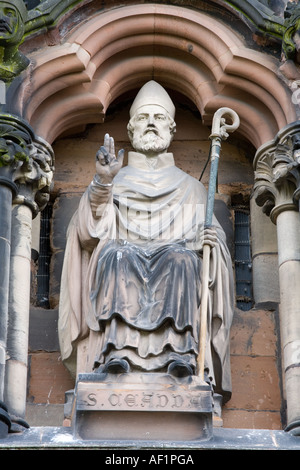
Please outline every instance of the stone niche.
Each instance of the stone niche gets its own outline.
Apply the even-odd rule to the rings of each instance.
[[[196,376],[177,379],[167,374],[152,373],[142,374],[95,374],[79,374],[74,392],[72,392],[68,403],[74,437],[86,440],[157,441],[188,441],[209,440],[212,436],[213,401],[211,387]]]

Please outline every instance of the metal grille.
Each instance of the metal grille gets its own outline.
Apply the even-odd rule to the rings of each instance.
[[[250,238],[249,215],[248,211],[240,210],[235,210],[235,267],[236,289],[236,302],[239,309],[246,311],[251,309],[253,304],[252,289],[252,266],[251,251]]]
[[[37,281],[37,304],[42,307],[49,308],[49,286],[50,264],[51,257],[50,240],[51,217],[52,215],[52,206],[48,205],[41,213],[40,238],[40,247],[38,264]]]

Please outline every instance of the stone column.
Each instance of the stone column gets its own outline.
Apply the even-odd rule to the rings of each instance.
[[[298,146],[300,131],[300,122],[298,121],[281,130],[273,141],[263,146],[257,151],[254,163],[255,173],[254,196],[256,202],[271,219],[277,228],[279,271],[280,303],[280,322],[284,373],[285,395],[287,406],[287,422],[286,431],[290,431],[296,435],[300,435],[300,300],[300,229],[299,208],[297,199],[300,192],[300,162]]]
[[[30,300],[30,280],[31,238],[32,220],[48,203],[53,173],[53,153],[51,147],[44,140],[37,138],[29,125],[19,117],[2,113],[0,117],[0,254],[1,258],[0,281],[0,429],[0,439],[3,435],[3,425],[7,426],[7,432],[18,429],[19,424],[24,425],[27,383],[28,333]]]
[[[5,381],[5,393],[4,400],[11,414],[18,418],[25,418],[26,408],[27,372],[30,298],[31,259],[32,235],[32,220],[48,203],[53,173],[53,152],[51,146],[40,138],[34,138],[29,150],[29,161],[17,170],[14,176],[19,188],[18,195],[13,199],[12,220],[11,254],[10,275],[9,308],[7,344],[7,355]]]
[[[29,152],[28,147],[32,139],[32,133],[30,128],[21,120],[10,115],[1,114],[0,117],[0,254],[1,258],[0,281],[0,424],[1,430],[0,437],[5,436],[5,431],[10,429],[11,423],[4,400],[5,370],[5,366],[7,354],[6,348],[8,325],[8,308],[9,288],[10,266],[11,240],[11,213],[12,201],[18,192],[18,187],[15,181],[14,174],[21,166],[29,160]]]

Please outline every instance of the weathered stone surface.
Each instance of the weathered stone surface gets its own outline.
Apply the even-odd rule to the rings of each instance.
[[[46,351],[48,352],[59,351],[59,344],[57,331],[58,311],[56,310],[39,308],[37,307],[31,307],[30,312],[29,342],[29,351]]]
[[[250,356],[254,357],[259,356],[264,356],[275,357],[276,355],[277,340],[276,331],[276,312],[261,310],[256,310],[254,309],[248,312],[244,312],[236,311],[235,313],[231,330],[231,356]]]
[[[32,403],[43,404],[49,403],[52,404],[63,404],[65,399],[65,391],[74,387],[74,382],[66,370],[62,363],[59,352],[52,353],[38,352],[30,355],[29,387],[28,396],[28,401]]]
[[[62,426],[64,419],[64,405],[60,404],[34,404],[28,403],[26,411],[26,419],[29,424],[31,428],[37,426],[45,427],[54,426]]]
[[[51,245],[52,253],[51,260],[50,281],[49,292],[50,304],[52,308],[57,308],[59,301],[59,294],[61,277],[66,239],[66,234],[68,225],[79,203],[80,197],[77,193],[65,194],[56,199],[53,209],[53,222],[51,234]]]
[[[280,409],[280,387],[277,368],[275,359],[271,357],[265,357],[249,357],[239,358],[237,362],[232,357],[232,376],[234,393],[230,402],[230,407],[239,409],[270,410],[275,411]]]
[[[280,299],[279,290],[278,263],[278,255],[271,253],[264,254],[259,254],[253,258],[253,295],[256,305],[267,302],[279,303]]]
[[[0,14],[1,22],[5,27],[1,29],[0,38],[0,53],[1,57],[0,72],[1,81],[2,80],[9,83],[29,65],[29,59],[18,50],[21,43],[22,42],[25,29],[25,22],[27,18],[27,10],[23,0],[7,0],[0,3]],[[9,14],[6,13],[9,7]]]
[[[233,396],[223,409],[222,416],[224,428],[272,429],[282,429],[279,376],[276,363],[274,359],[277,354],[276,313],[262,310],[253,310],[249,312],[236,312],[231,332],[231,354],[233,389]],[[62,366],[58,353],[50,354],[41,352],[31,356],[30,385],[28,400],[31,400],[28,419],[34,414],[34,408],[37,407],[36,416],[39,421],[33,421],[32,425],[41,425],[48,423],[48,417],[43,415],[47,408],[42,412],[41,404],[46,407],[55,403],[63,407],[65,399],[65,391],[72,389],[75,385],[67,370]],[[51,412],[51,421],[49,425],[62,426],[63,412],[56,415]],[[42,320],[42,314],[47,315],[47,311],[43,311],[38,317]],[[46,405],[48,401],[48,395],[51,389],[50,404]],[[51,329],[45,315],[49,328],[45,330],[45,335]],[[243,400],[243,393],[247,393],[246,400]]]
[[[224,427],[256,428],[282,429],[281,403],[282,399],[279,370],[279,364],[276,359],[278,343],[277,332],[277,312],[252,309],[249,313],[236,311],[231,331],[231,361],[233,394],[230,401],[225,405],[222,415]]]
[[[124,456],[123,450],[127,456],[140,456],[141,460],[145,459],[144,466],[150,460],[151,456],[157,458],[159,454],[163,460],[169,455],[183,455],[187,459],[190,454],[194,463],[203,464],[203,454],[198,450],[300,450],[299,438],[283,431],[264,429],[225,429],[221,428],[215,429],[213,439],[198,441],[163,442],[158,440],[151,443],[151,449],[148,441],[138,441],[128,440],[124,442],[101,440],[85,441],[74,437],[70,428],[50,426],[46,427],[33,427],[22,433],[11,434],[5,439],[0,441],[1,450],[14,449],[47,449],[68,450],[77,449],[102,451],[97,453],[97,461],[99,465],[108,463],[107,458],[112,458],[112,454]]]
[[[279,411],[271,411],[261,410],[263,411],[244,410],[230,409],[226,407],[223,411],[223,422],[226,423],[225,427],[229,429],[233,428],[246,429],[254,429],[258,430],[262,429],[277,430],[281,430],[282,428],[281,415]]]
[[[74,436],[84,439],[110,439],[163,440],[206,440],[212,438],[212,395],[210,387],[204,382],[196,377],[177,380],[168,375],[149,374],[122,374],[117,377],[109,374],[80,374],[76,386],[74,397],[72,424]]]

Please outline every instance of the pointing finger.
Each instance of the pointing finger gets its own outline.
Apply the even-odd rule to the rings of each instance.
[[[109,153],[110,145],[110,137],[108,133],[106,133],[104,137],[104,146],[107,150]]]

